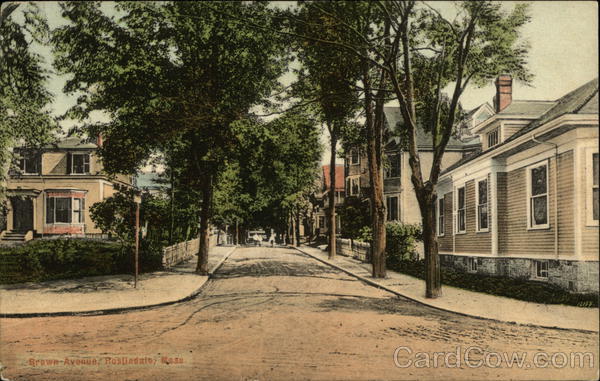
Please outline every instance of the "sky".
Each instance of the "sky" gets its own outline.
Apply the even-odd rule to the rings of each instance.
[[[528,64],[530,71],[535,75],[532,83],[528,85],[517,82],[513,83],[513,99],[554,100],[598,76],[598,4],[594,1],[535,1],[530,3],[531,22],[524,27],[522,35],[531,45]],[[75,98],[61,93],[66,78],[52,74],[47,87],[56,96],[51,111],[56,115],[60,115],[75,103]],[[483,88],[467,88],[461,99],[464,109],[471,109],[485,102],[491,103],[495,92],[495,86],[491,84]],[[40,2],[39,6],[47,18],[51,29],[64,24],[60,14],[60,10],[57,2]],[[428,3],[443,13],[449,12],[452,6],[451,2],[439,1]],[[37,46],[31,47],[44,56],[49,66],[52,60],[49,46]],[[329,163],[329,152],[326,148],[323,158],[323,164]],[[512,8],[516,2],[507,1],[502,3],[506,9]],[[275,2],[278,7],[286,7],[293,2]],[[63,121],[63,128],[71,127],[75,121]],[[328,137],[325,132],[322,137],[323,142],[327,147]],[[289,81],[291,77],[287,76],[283,81]]]

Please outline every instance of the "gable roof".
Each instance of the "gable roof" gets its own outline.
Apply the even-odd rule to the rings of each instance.
[[[384,107],[384,113],[388,127],[393,132],[397,132],[398,124],[402,124],[403,120],[399,107]],[[419,126],[416,130],[417,139],[417,148],[424,149],[431,148],[433,147],[432,140],[432,135]],[[446,148],[449,149],[460,149],[463,147],[463,143],[459,140],[451,136]],[[396,144],[400,144],[400,137],[394,135],[393,139]]]
[[[484,154],[503,146],[519,137],[532,132],[539,127],[566,114],[598,114],[598,77],[568,93],[554,102],[550,108],[540,116],[501,143],[477,154],[465,157],[452,165],[442,172],[442,174],[446,173],[461,166],[466,163],[471,161]]]
[[[95,149],[99,147],[96,144],[91,142],[88,140],[73,136],[74,137],[69,137],[61,140],[57,142],[46,145],[44,148],[55,149]]]
[[[338,190],[343,191],[345,188],[344,165],[335,165],[335,190],[338,191]],[[330,165],[323,165],[322,168],[324,182],[324,186],[326,190],[330,189]]]

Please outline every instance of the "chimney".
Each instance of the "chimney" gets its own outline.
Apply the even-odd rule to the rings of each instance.
[[[497,113],[501,111],[511,104],[512,100],[512,77],[507,74],[499,75],[495,82],[497,91],[494,98],[495,110]]]
[[[97,135],[96,140],[96,144],[98,147],[102,147],[103,145],[103,136],[101,133]]]

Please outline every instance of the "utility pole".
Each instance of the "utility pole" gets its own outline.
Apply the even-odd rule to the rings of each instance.
[[[135,220],[135,265],[134,284],[134,288],[137,288],[138,277],[139,271],[139,233],[140,223],[139,219],[140,215],[140,208],[141,198],[138,194],[134,196],[134,201],[136,205]]]

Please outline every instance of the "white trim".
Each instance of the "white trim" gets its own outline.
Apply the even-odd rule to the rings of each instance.
[[[576,127],[581,127],[598,128],[598,114],[566,114],[535,129],[535,135],[538,137],[562,125],[567,123]],[[497,149],[490,150],[479,157],[471,163],[466,164],[453,169],[440,177],[440,181],[444,178],[448,177],[452,174],[460,170],[464,172],[468,167],[474,163],[478,164],[481,162],[499,155],[531,139],[531,134],[525,134],[508,143]]]
[[[519,169],[536,163],[548,159],[553,158],[555,154],[555,149],[551,147],[547,148],[544,144],[544,150],[532,156],[529,156],[524,159],[514,161],[506,165],[506,172],[510,172],[516,169]],[[561,154],[574,150],[576,146],[576,142],[572,140],[562,144],[558,144],[558,153]],[[528,151],[533,149],[531,147]]]
[[[490,191],[490,185],[489,176],[485,175],[475,180],[475,210],[476,220],[475,218],[476,225],[475,225],[477,233],[485,233],[489,232],[490,222],[489,214],[490,208],[490,199],[489,195]],[[487,187],[486,191],[487,195],[486,194],[487,201],[486,205],[487,209],[487,228],[481,229],[479,227],[479,182],[486,180],[486,185]]]
[[[535,230],[550,229],[550,205],[549,201],[550,197],[550,193],[549,184],[550,184],[549,177],[550,172],[549,170],[550,166],[549,159],[544,160],[539,162],[528,166],[526,169],[526,196],[527,226],[527,230]],[[532,192],[531,185],[531,170],[542,166],[545,166],[546,178],[546,191],[545,195],[546,199],[546,218],[547,222],[544,224],[534,225],[532,224],[531,207]],[[535,195],[539,197],[541,195]]]
[[[593,215],[593,155],[599,153],[597,148],[589,148],[589,147],[585,149],[585,175],[586,179],[585,198],[585,206],[586,226],[599,226],[599,220],[593,220]]]

